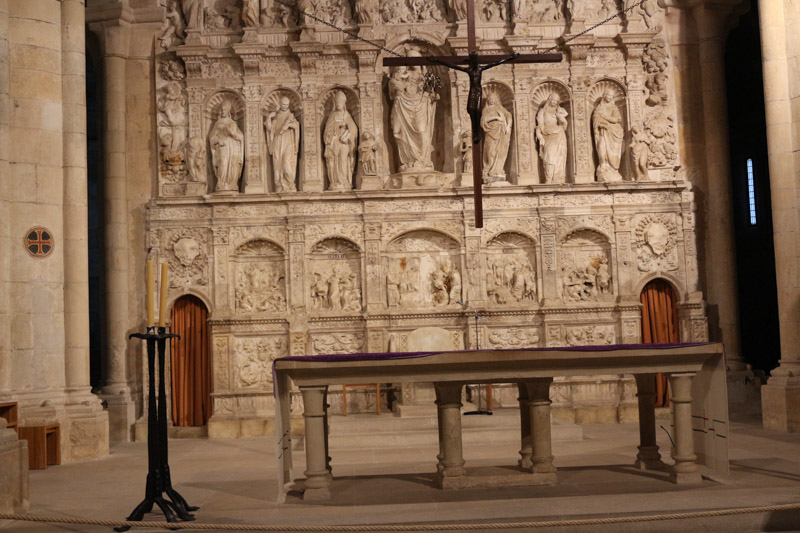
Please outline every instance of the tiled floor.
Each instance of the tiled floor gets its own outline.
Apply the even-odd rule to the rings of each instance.
[[[553,443],[560,478],[558,486],[442,491],[431,486],[437,448],[378,450],[331,450],[334,477],[333,500],[308,504],[292,492],[284,505],[278,505],[272,438],[231,440],[170,440],[170,462],[174,485],[192,505],[200,505],[196,520],[205,523],[296,525],[418,524],[514,522],[615,515],[644,514],[800,502],[800,434],[782,434],[763,431],[758,422],[733,424],[730,440],[732,469],[729,478],[688,488],[667,483],[665,474],[640,472],[631,467],[638,442],[638,426],[631,424],[584,425],[584,440]],[[31,513],[109,519],[124,519],[143,496],[146,470],[146,447],[144,443],[114,445],[110,457],[86,463],[59,466],[31,473]],[[582,532],[587,531],[800,531],[800,511],[709,519],[643,523],[587,528],[547,528],[536,531]],[[484,467],[516,464],[516,445],[465,446],[467,467]],[[65,531],[110,531],[99,527],[0,522],[0,530],[30,532]],[[659,442],[665,454],[670,453],[666,432],[659,430]],[[303,470],[303,452],[294,451],[296,473]],[[163,517],[152,513],[147,520],[159,520]]]

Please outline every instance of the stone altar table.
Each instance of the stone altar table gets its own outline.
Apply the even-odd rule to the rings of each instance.
[[[674,441],[670,479],[677,484],[701,482],[697,462],[725,476],[728,471],[727,439],[728,427],[727,395],[723,346],[720,342],[683,344],[599,346],[434,352],[328,355],[278,358],[273,367],[276,401],[276,451],[280,501],[284,501],[288,483],[293,482],[290,419],[290,379],[299,387],[304,405],[306,462],[304,499],[325,499],[329,497],[332,474],[328,449],[327,386],[356,382],[435,383],[439,425],[439,446],[437,480],[442,489],[453,489],[490,485],[555,484],[557,480],[551,449],[549,388],[554,376],[634,374],[638,388],[640,443],[635,466],[644,469],[664,469],[655,439],[654,373],[668,374],[672,390],[673,418],[672,437]],[[482,483],[467,475],[462,454],[461,431],[461,389],[465,383],[518,383],[521,414],[521,446],[518,467],[528,475],[493,476]]]

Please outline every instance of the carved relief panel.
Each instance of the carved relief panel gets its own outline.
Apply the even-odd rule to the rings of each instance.
[[[498,235],[489,242],[485,251],[486,269],[486,292],[487,300],[490,305],[524,305],[528,306],[537,301],[538,289],[535,244],[531,239],[518,233],[506,232]]]
[[[267,337],[248,337],[236,338],[234,342],[233,364],[234,370],[234,381],[236,389],[272,389],[272,361],[276,358],[288,355],[287,340],[284,336],[269,336]]]
[[[358,311],[362,310],[361,253],[355,244],[348,240],[340,238],[330,238],[321,241],[314,245],[308,257],[308,270],[310,274],[307,278],[309,303],[311,310],[319,312],[339,312]]]
[[[194,286],[208,287],[209,280],[208,234],[206,230],[198,228],[186,228],[188,229],[166,232],[165,245],[165,250],[169,264],[170,274],[169,285],[174,288],[188,288]]]
[[[238,247],[231,259],[235,280],[234,293],[235,309],[236,313],[286,312],[286,295],[285,262],[283,249],[270,241],[262,240],[252,240]]]
[[[586,229],[580,229],[567,235],[562,242],[559,253],[561,297],[564,302],[598,301],[613,301],[613,292],[610,245],[606,238],[598,232]]]
[[[312,334],[311,346],[313,355],[328,354],[359,353],[364,352],[364,333],[355,333],[343,332],[341,333],[320,333]]]

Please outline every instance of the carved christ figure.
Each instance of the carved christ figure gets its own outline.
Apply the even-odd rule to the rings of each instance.
[[[326,123],[323,135],[325,146],[325,158],[330,190],[348,190],[352,188],[352,177],[354,168],[356,143],[358,136],[358,129],[346,107],[346,95],[341,91],[336,91],[334,98],[334,108],[331,112]]]
[[[507,157],[510,143],[512,120],[511,113],[502,106],[496,93],[492,92],[489,95],[481,117],[481,126],[484,131],[483,160],[483,176],[484,182],[505,180],[505,164]]]
[[[259,26],[260,20],[260,9],[259,0],[243,0],[242,5],[242,10],[241,14],[242,20],[242,25],[245,27],[255,27]]]
[[[290,102],[288,97],[282,96],[280,100],[280,106],[278,110],[269,112],[265,120],[265,127],[268,147],[272,160],[273,173],[276,190],[280,192],[289,191],[296,191],[296,173],[300,134],[300,125],[289,108]]]
[[[610,90],[606,90],[601,100],[595,108],[592,117],[592,124],[597,155],[599,164],[596,173],[598,181],[606,182],[613,181],[621,181],[622,177],[619,172],[624,134],[621,115],[614,100],[614,93]]]
[[[566,133],[568,112],[559,105],[560,101],[558,94],[554,93],[548,97],[546,102],[536,115],[536,137],[539,144],[539,154],[543,164],[545,183],[565,183],[567,152],[567,138]]]
[[[422,68],[401,66],[394,71],[389,83],[389,93],[393,103],[391,111],[391,121],[392,131],[397,144],[400,162],[400,171],[411,170],[433,170],[432,143],[437,97],[435,93],[423,91],[424,75]],[[412,51],[408,56],[419,56],[418,52]]]
[[[231,117],[231,103],[227,100],[222,103],[220,115],[210,132],[208,137],[212,155],[212,162],[217,181],[216,191],[238,191],[238,182],[242,171],[244,152],[243,134],[236,123]]]

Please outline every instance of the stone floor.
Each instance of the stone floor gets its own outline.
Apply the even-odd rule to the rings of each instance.
[[[730,437],[731,473],[728,478],[689,488],[669,484],[662,473],[643,473],[630,467],[636,452],[638,429],[634,424],[583,425],[583,441],[553,442],[559,479],[559,486],[441,491],[431,486],[437,448],[429,447],[398,449],[342,450],[332,449],[335,496],[330,502],[307,504],[291,493],[284,505],[276,504],[277,489],[271,438],[228,440],[179,439],[170,441],[170,459],[174,485],[191,504],[202,507],[195,515],[202,523],[306,525],[501,523],[715,509],[800,502],[800,434],[782,434],[762,430],[758,421],[734,423]],[[58,466],[30,473],[31,514],[67,515],[101,519],[123,519],[143,497],[146,468],[146,444],[130,443],[113,446],[109,457],[86,463]],[[680,520],[606,526],[536,529],[563,532],[606,531],[612,532],[643,531],[800,531],[800,510],[691,520]],[[486,468],[516,463],[517,447],[504,444],[464,446],[468,466]],[[42,532],[59,531],[110,531],[100,527],[0,522],[0,531]],[[668,455],[669,443],[666,432],[659,430],[659,443]],[[303,471],[303,452],[294,452],[297,471]],[[148,520],[161,520],[159,515],[151,514]]]

